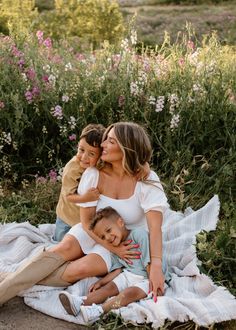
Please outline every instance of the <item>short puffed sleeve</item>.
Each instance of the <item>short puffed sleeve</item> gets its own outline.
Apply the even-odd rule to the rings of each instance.
[[[152,210],[155,211],[159,211],[163,213],[164,213],[167,208],[169,208],[169,206],[168,201],[163,188],[160,182],[159,178],[155,172],[151,171],[149,176],[147,180],[144,182],[140,182],[141,187],[140,190],[140,200],[141,206],[143,209],[145,213]]]
[[[99,172],[97,168],[93,167],[88,167],[84,172],[81,177],[79,185],[77,190],[78,194],[82,195],[86,193],[90,188],[96,188],[98,184],[99,176]],[[97,201],[93,201],[84,203],[78,203],[76,204],[82,207],[92,207],[97,205],[98,201],[97,199]]]

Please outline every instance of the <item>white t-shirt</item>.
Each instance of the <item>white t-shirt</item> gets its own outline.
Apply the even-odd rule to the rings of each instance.
[[[109,206],[114,208],[118,212],[125,222],[128,229],[134,229],[140,227],[144,227],[148,230],[145,214],[146,213],[151,210],[159,211],[163,213],[169,206],[164,190],[156,173],[151,171],[147,181],[149,183],[138,181],[132,196],[126,199],[114,199],[101,194],[98,201],[77,204],[83,207],[89,207],[96,206],[96,210]],[[86,169],[81,178],[78,188],[78,194],[84,194],[89,189],[93,187],[97,187],[99,178],[99,172],[95,167]]]

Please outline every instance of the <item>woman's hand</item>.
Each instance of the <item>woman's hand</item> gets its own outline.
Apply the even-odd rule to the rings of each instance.
[[[164,283],[165,279],[162,270],[162,264],[161,259],[153,259],[150,266],[149,283],[149,291],[152,292],[153,292],[153,298],[154,302],[157,302],[157,296],[162,296],[164,293]]]
[[[119,257],[129,264],[132,264],[132,261],[129,259],[140,259],[141,252],[136,249],[140,247],[139,246],[138,244],[131,244],[132,242],[132,240],[122,242],[119,246],[113,248],[114,251],[111,251],[114,253]]]

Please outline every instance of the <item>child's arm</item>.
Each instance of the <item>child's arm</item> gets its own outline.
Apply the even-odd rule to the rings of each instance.
[[[76,194],[71,194],[67,195],[67,201],[73,203],[84,203],[92,201],[98,200],[100,195],[99,190],[96,188],[90,188],[86,193],[82,195],[75,193]]]
[[[97,290],[103,286],[110,282],[121,273],[122,269],[123,268],[119,268],[109,273],[105,276],[96,282],[89,288],[89,292],[92,292]]]

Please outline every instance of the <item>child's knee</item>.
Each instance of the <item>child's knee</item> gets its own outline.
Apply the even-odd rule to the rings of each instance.
[[[141,289],[138,287],[133,286],[128,288],[123,291],[123,295],[130,300],[135,301],[139,300],[146,297],[147,296],[145,292]],[[122,295],[122,292],[121,293]]]

